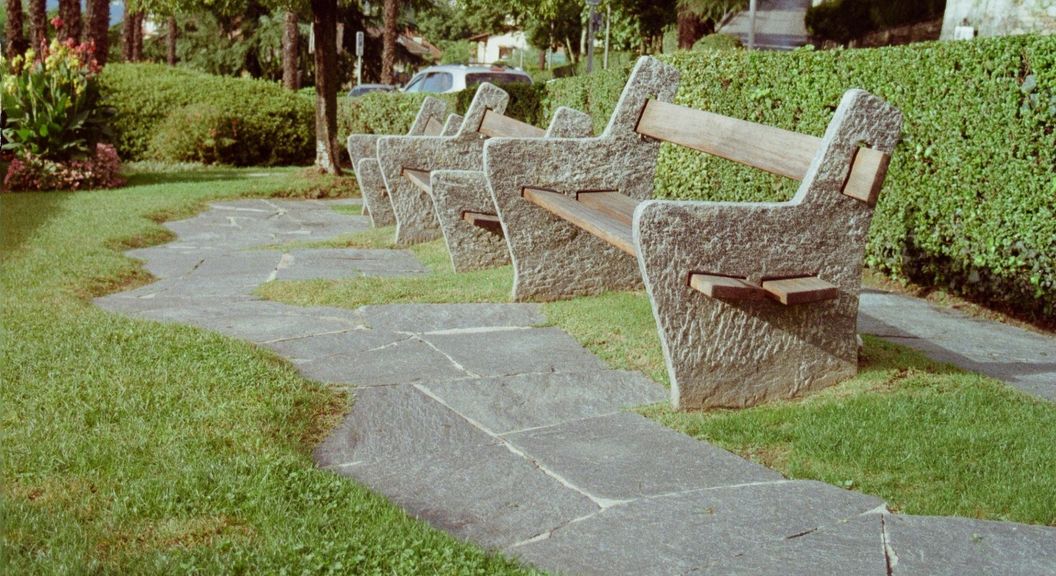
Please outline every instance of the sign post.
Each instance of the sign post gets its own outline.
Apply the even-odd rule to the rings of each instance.
[[[362,84],[362,57],[364,53],[364,33],[361,31],[357,31],[356,34],[355,46],[356,62],[356,84],[357,86]]]

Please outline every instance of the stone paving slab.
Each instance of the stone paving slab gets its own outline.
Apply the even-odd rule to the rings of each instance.
[[[520,328],[507,329],[437,332],[425,333],[422,338],[448,356],[470,373],[480,376],[498,376],[542,372],[572,372],[605,369],[605,365],[566,333],[556,328]]]
[[[324,334],[318,334],[306,337],[274,340],[264,345],[295,363],[300,363],[337,356],[359,353],[391,345],[400,341],[409,340],[412,336],[388,331],[374,330],[366,327]]]
[[[642,499],[605,509],[594,515],[555,529],[547,538],[507,549],[511,553],[545,569],[585,575],[635,574],[640,575],[665,575],[691,573],[739,554],[749,554],[765,546],[858,516],[883,505],[878,499],[842,490],[814,481],[783,481],[694,491],[676,495]]]
[[[925,301],[896,294],[865,290],[860,297],[859,330],[920,351],[934,360],[953,364],[964,369],[978,372],[1006,382],[1026,393],[1056,402],[1056,337],[1041,334],[1008,325],[971,317],[958,311],[934,306]]]
[[[276,280],[287,280],[339,279],[361,275],[378,276],[404,276],[427,273],[427,268],[419,262],[413,254],[407,251],[396,250],[330,249],[313,249],[309,250],[293,250],[287,253],[282,264],[277,271]]]
[[[496,434],[502,434],[618,412],[626,408],[665,401],[667,395],[664,389],[637,372],[603,370],[586,372],[535,374],[526,374],[504,377],[451,381],[431,382],[420,385],[455,411]]]
[[[1056,528],[1008,523],[982,521],[952,517],[922,517],[885,515],[885,526],[889,545],[893,552],[891,562],[893,576],[979,576],[1000,574],[1006,576],[1051,576],[1056,573]]]
[[[537,304],[399,304],[395,305],[369,305],[359,309],[370,326],[399,332],[416,333],[497,327],[523,327],[534,326],[542,323],[546,320]]]
[[[665,427],[637,414],[616,413],[503,436],[507,440],[542,466],[589,494],[609,500],[628,500],[705,488],[757,482],[782,481],[782,475],[761,465],[752,463],[713,445],[699,441]]]
[[[362,387],[384,386],[469,377],[473,376],[436,349],[417,338],[409,336],[402,340],[370,350],[334,355],[320,359],[295,363],[296,367],[305,377],[323,382],[355,385]]]

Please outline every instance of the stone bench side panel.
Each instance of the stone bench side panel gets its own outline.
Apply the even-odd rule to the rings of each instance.
[[[455,135],[439,137],[416,136],[384,137],[378,142],[378,157],[397,223],[396,244],[405,245],[434,240],[442,235],[431,196],[402,176],[404,167],[429,172],[437,170],[481,170],[484,137],[477,132],[486,111],[504,112],[509,99],[506,92],[490,84],[480,85]],[[450,129],[454,124],[449,122],[446,129]]]
[[[363,213],[368,215],[374,228],[392,225],[396,222],[384,183],[379,163],[375,157],[361,158],[356,171],[356,176],[358,181],[363,202]]]
[[[678,70],[646,56],[637,63],[605,131],[598,138],[530,140],[495,138],[485,144],[485,166],[491,194],[504,228],[515,272],[513,291],[513,300],[552,300],[599,293],[608,290],[641,288],[641,276],[634,258],[523,199],[521,193],[524,187],[542,188],[572,195],[580,191],[615,190],[633,198],[644,199],[652,195],[655,164],[659,143],[642,138],[634,131],[641,111],[649,97],[672,102],[678,85]]]
[[[509,252],[502,232],[483,229],[464,220],[463,215],[466,211],[489,214],[496,214],[496,208],[487,187],[486,177],[479,171],[443,171],[433,171],[431,178],[432,196],[437,218],[446,242],[454,270],[460,272],[500,266],[510,263]],[[594,131],[590,115],[561,106],[555,113],[547,132],[547,137],[588,137]]]
[[[863,91],[846,93],[823,140],[823,144],[795,197],[788,203],[745,203],[646,201],[636,208],[633,233],[640,266],[657,324],[672,385],[672,403],[675,408],[744,407],[779,398],[788,398],[831,385],[854,375],[857,368],[856,326],[863,254],[873,208],[840,193],[859,141],[890,154],[899,136],[902,116],[897,110]],[[769,277],[816,275],[839,288],[836,300],[788,306],[772,301],[726,301],[707,297],[687,284],[692,272],[737,276],[757,282]]]

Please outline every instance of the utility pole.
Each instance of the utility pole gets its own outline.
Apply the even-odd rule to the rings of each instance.
[[[609,51],[610,31],[611,25],[611,5],[607,5],[606,22],[605,32],[604,53],[603,67],[606,71],[608,69]]]
[[[755,49],[755,34],[756,22],[757,0],[750,0],[750,5],[748,45],[748,50],[750,51]]]
[[[356,85],[358,86],[362,84],[362,57],[364,53],[364,32],[358,30],[356,33],[355,49],[356,59]]]
[[[586,0],[586,2],[590,8],[588,20],[587,49],[587,58],[586,73],[588,74],[592,73],[593,65],[594,37],[596,8],[600,1],[601,0]]]

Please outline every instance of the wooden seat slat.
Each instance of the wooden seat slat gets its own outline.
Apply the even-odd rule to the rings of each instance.
[[[695,273],[690,275],[689,285],[694,289],[714,298],[729,300],[754,301],[769,299],[769,294],[758,285],[750,283],[743,279],[717,275]]]
[[[430,116],[423,133],[427,136],[437,136],[442,134],[444,126],[443,123],[433,116]]]
[[[873,149],[863,147],[857,150],[848,178],[843,188],[843,194],[866,203],[870,206],[875,206],[889,165],[890,155]]]
[[[404,168],[403,175],[413,184],[420,189],[428,194],[431,194],[430,173],[431,172],[413,169]]]
[[[493,111],[489,109],[485,112],[478,132],[488,137],[507,137],[536,138],[545,136],[545,130]]]
[[[634,211],[639,201],[615,191],[582,191],[577,194],[577,200],[582,204],[620,221],[628,226],[632,224]]]
[[[522,194],[524,198],[557,216],[594,235],[624,252],[633,256],[636,254],[632,238],[632,230],[630,225],[617,219],[593,209],[562,193],[532,188],[524,188]]]
[[[501,221],[499,217],[495,214],[482,213],[478,212],[465,211],[462,215],[462,219],[467,222],[488,231],[502,233]]]
[[[783,304],[790,305],[803,304],[835,299],[840,295],[837,287],[817,277],[803,277],[764,281],[761,285],[763,289]]]

